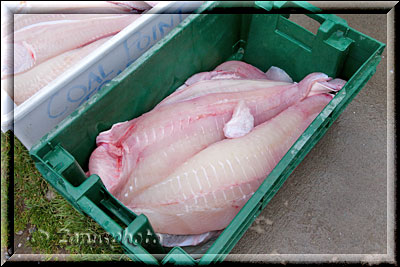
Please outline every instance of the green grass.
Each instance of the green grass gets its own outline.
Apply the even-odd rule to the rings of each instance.
[[[104,254],[124,254],[121,246],[102,228],[94,221],[90,217],[83,215],[76,210],[51,187],[42,177],[40,173],[35,167],[33,160],[31,159],[27,150],[13,134],[5,135],[5,141],[8,138],[14,138],[14,212],[14,224],[16,233],[21,230],[23,231],[30,228],[35,229],[27,243],[31,248],[33,253],[48,254],[75,254],[69,259],[74,260],[108,260],[111,258]],[[53,197],[49,200],[46,196],[49,191],[53,191]],[[118,255],[117,259],[126,260],[127,256],[119,257]],[[103,256],[94,257],[92,254],[102,254]],[[3,152],[3,134],[2,136],[2,154]],[[3,178],[2,180],[2,197],[3,195]]]
[[[8,227],[9,227],[7,218],[8,214],[7,208],[8,194],[8,183],[9,183],[7,174],[9,166],[8,167],[9,157],[10,144],[9,142],[10,138],[10,134],[5,134],[1,133],[1,249],[2,253],[7,250],[9,237],[8,234]]]

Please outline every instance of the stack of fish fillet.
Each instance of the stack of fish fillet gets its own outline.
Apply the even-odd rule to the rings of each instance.
[[[212,71],[195,74],[173,93],[162,101],[151,111],[131,120],[113,125],[110,130],[100,133],[96,139],[97,147],[92,154],[89,161],[89,175],[98,174],[108,190],[125,205],[137,214],[145,214],[157,233],[175,235],[200,235],[224,229],[253,194],[275,166],[308,126],[343,86],[346,81],[339,79],[332,79],[322,73],[311,73],[297,84],[282,70],[273,66],[265,73],[253,66],[239,61],[227,61]]]
[[[152,8],[153,2],[146,3],[142,1],[103,1],[79,3],[81,2],[74,2],[66,4],[47,2],[28,5],[23,5],[18,9],[18,13],[32,12],[36,9],[47,11],[53,14],[14,14],[14,23],[7,21],[2,25],[2,37],[7,48],[3,51],[5,55],[2,60],[2,88],[7,92],[18,106],[42,88],[58,77],[103,44],[117,33],[140,17],[140,14]],[[72,13],[87,13],[99,12],[105,14],[74,14]],[[12,33],[7,32],[14,26]]]

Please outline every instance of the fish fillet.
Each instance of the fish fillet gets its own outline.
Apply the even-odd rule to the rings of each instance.
[[[231,71],[236,73],[242,76],[251,78],[256,79],[267,79],[266,74],[257,68],[251,65],[241,61],[230,60],[232,61],[227,61],[217,66],[214,70],[217,71]]]
[[[86,46],[65,52],[44,62],[24,73],[14,76],[14,101],[18,106],[25,101],[42,88],[47,85],[88,55],[103,44],[113,37],[105,37]],[[12,80],[12,77],[8,78]]]
[[[131,14],[125,15],[110,15],[106,17],[91,18],[79,20],[60,20],[37,24],[30,27],[26,27],[14,33],[14,62],[9,62],[5,68],[2,68],[2,75],[16,74],[24,72],[48,59],[70,50],[86,45],[92,42],[108,36],[113,35],[120,31],[138,18],[141,15]],[[9,38],[8,42],[13,41]]]
[[[18,8],[18,13],[64,13],[62,14],[71,13],[77,13],[86,14],[90,13],[94,14],[98,13],[107,14],[123,13],[136,12],[139,10],[131,7],[135,5],[142,6],[150,6],[139,2],[143,1],[114,1],[117,2],[125,2],[125,5],[118,5],[110,1],[22,1]],[[131,6],[127,5],[132,2]]]
[[[120,200],[128,207],[137,214],[145,214],[156,232],[181,235],[205,233],[211,231],[224,229],[234,217],[240,209],[257,189],[266,177],[308,126],[332,98],[330,94],[319,94],[307,98],[290,107],[275,117],[255,127],[248,135],[235,139],[226,139],[213,144],[188,159],[161,181],[138,194],[133,194]]]
[[[312,86],[317,82],[330,80],[324,73],[313,73],[304,78],[299,84],[259,87],[250,89],[226,91],[221,93],[214,93],[176,103],[159,107],[130,121],[116,124],[110,130],[100,133],[96,140],[98,146],[89,159],[89,174],[98,174],[109,191],[121,200],[140,192],[164,178],[187,159],[208,146],[225,138],[224,131],[224,125],[231,119],[235,109],[241,101],[249,109],[256,126],[275,116],[290,106],[305,98],[311,91]]]
[[[213,71],[207,72],[201,72],[193,75],[188,79],[186,80],[184,84],[179,90],[192,85],[200,81],[208,80],[231,79],[268,79],[266,74],[257,68],[247,63],[240,61],[231,60],[223,63],[217,66]]]
[[[53,4],[49,1],[44,2],[40,1],[25,1],[25,3],[21,4],[19,11],[14,12],[14,25],[12,25],[13,21],[6,17],[2,25],[2,37],[8,35],[7,30],[14,27],[14,31],[17,31],[27,26],[30,26],[38,23],[63,19],[82,19],[82,15],[87,18],[88,13],[98,13],[92,15],[97,17],[101,15],[106,16],[110,14],[142,13],[152,8],[151,6],[141,1],[115,1],[115,3],[110,1],[80,2],[77,1],[68,3],[68,1],[60,2],[54,2]],[[41,14],[17,14],[26,12],[31,13],[37,12]]]
[[[197,82],[202,80],[221,79],[267,79],[267,75],[257,68],[251,65],[244,62],[240,61],[231,60],[223,63],[217,66],[213,71],[209,72],[201,72],[194,75],[189,78],[185,83],[188,87],[189,86]]]
[[[30,27],[40,23],[44,24],[45,22],[63,20],[79,20],[91,18],[107,17],[111,16],[108,14],[14,14],[14,33],[26,27]]]
[[[290,85],[290,83],[265,80],[234,79],[222,80],[203,80],[199,81],[192,85],[175,92],[170,95],[160,102],[157,106],[158,107],[164,106],[172,103],[176,103],[188,100],[197,98],[201,96],[212,94],[227,92],[242,92],[266,88],[283,85]]]
[[[107,2],[123,7],[132,11],[135,10],[140,13],[144,12],[145,11],[150,10],[153,6],[150,5],[144,1],[107,1]]]

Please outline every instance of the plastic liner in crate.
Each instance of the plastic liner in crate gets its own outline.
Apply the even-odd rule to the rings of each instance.
[[[133,260],[156,264],[170,263],[201,264],[223,261],[227,255],[292,172],[371,77],[375,72],[385,45],[349,27],[345,21],[333,15],[319,14],[306,14],[321,24],[316,35],[289,20],[289,14],[262,14],[267,10],[291,7],[312,9],[311,5],[300,2],[253,2],[254,14],[220,14],[227,4],[219,2],[207,2],[197,11],[203,14],[192,14],[118,76],[42,138],[29,152],[44,178],[79,210],[89,215],[114,236],[120,236],[122,245]],[[348,81],[341,91],[336,95],[299,138],[232,221],[204,254],[182,247],[175,247],[168,252],[160,246],[152,227],[143,215],[137,216],[110,195],[97,175],[85,178],[89,156],[96,146],[95,139],[100,132],[107,130],[115,123],[132,119],[148,111],[182,84],[187,78],[196,73],[210,70],[229,59],[241,60],[255,66],[264,71],[273,65],[282,68],[296,81],[315,71],[323,72],[332,77],[341,78]]]
[[[73,67],[54,80],[20,105],[16,106],[7,93],[5,88],[2,88],[1,95],[2,100],[1,127],[2,133],[11,130],[28,150],[44,135],[97,92],[145,52],[161,39],[191,13],[195,11],[204,1],[183,2],[171,1],[169,2],[161,2],[124,29]],[[2,86],[12,86],[14,84],[2,82]],[[33,13],[40,11],[32,9]],[[12,87],[7,91],[13,91]]]

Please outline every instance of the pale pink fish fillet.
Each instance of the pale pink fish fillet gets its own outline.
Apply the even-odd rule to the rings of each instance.
[[[93,13],[112,14],[118,13],[116,14],[130,13],[134,11],[136,13],[137,11],[126,5],[118,5],[111,3],[108,1],[23,1],[20,6],[18,13],[64,13],[62,14],[71,13],[90,13],[95,14]]]
[[[68,51],[50,59],[24,73],[14,76],[14,101],[18,106],[25,101],[38,91],[47,85],[80,61],[111,38],[112,37],[105,37],[86,46]]]
[[[96,140],[98,147],[92,154],[89,160],[89,174],[98,174],[109,191],[121,200],[127,198],[153,184],[170,173],[189,157],[205,148],[209,145],[225,138],[223,128],[226,122],[230,120],[236,106],[241,100],[250,110],[251,114],[254,118],[254,125],[258,125],[275,116],[291,105],[299,101],[308,95],[313,84],[319,81],[324,81],[329,79],[325,74],[315,73],[309,75],[299,83],[245,91],[210,94],[197,98],[157,108],[133,120],[115,125],[108,131],[101,133]],[[110,168],[105,166],[118,166],[112,174]],[[110,156],[105,156],[108,150]]]
[[[219,71],[203,72],[202,72],[195,74],[188,79],[183,83],[187,86],[190,86],[200,81],[206,80],[227,79],[244,79],[249,77],[243,75],[237,74],[238,73],[232,71],[228,71],[218,70]]]
[[[47,22],[47,25],[42,24],[19,30],[14,35],[14,74],[21,73],[46,60],[62,53],[88,44],[97,40],[117,33],[137,19],[141,15],[131,14],[125,15],[111,15],[106,17],[82,19],[83,20],[62,20]]]
[[[265,178],[314,119],[330,101],[333,96],[328,94],[320,94],[306,99],[290,107],[272,119],[254,128],[248,135],[235,139],[226,139],[211,145],[187,160],[166,178],[137,195],[121,201],[134,212],[138,214],[144,213],[149,219],[151,224],[156,232],[181,235],[198,234],[225,228],[249,198],[257,189]]]
[[[230,81],[227,81],[223,78],[219,78],[215,80],[220,79],[224,81],[213,82],[214,78],[198,81],[190,86],[182,86],[173,93],[159,103],[156,107],[164,106],[165,105],[195,98],[204,95],[212,93],[217,93],[236,90],[245,91],[252,86],[246,87],[249,85],[259,85],[269,83],[269,86],[286,85],[293,83],[290,77],[280,72],[284,70],[276,70],[279,68],[271,67],[270,70],[273,69],[269,76],[272,80],[267,79],[251,80],[241,78],[235,81],[235,79],[227,79]],[[332,92],[337,92],[343,87],[346,81],[342,79],[337,78],[330,81],[321,81],[316,83],[313,87],[313,94]]]
[[[92,18],[107,17],[111,16],[108,14],[14,14],[14,32],[24,28],[24,27],[36,25],[36,24],[50,21],[65,20],[78,20]]]
[[[231,71],[236,73],[239,75],[254,79],[267,79],[266,74],[259,69],[251,65],[241,61],[230,60],[232,61],[227,61],[217,66],[214,70],[215,71]]]
[[[172,101],[170,98],[175,98],[175,96],[183,93],[184,90],[186,95],[190,90],[190,94],[194,97],[198,94],[200,95],[205,93],[197,87],[190,87],[198,82],[208,80],[228,80],[232,79],[257,80],[266,80],[284,82],[290,83],[293,82],[289,77],[290,81],[284,79],[282,74],[283,70],[277,72],[272,66],[269,71],[269,74],[265,74],[257,68],[247,63],[240,61],[231,60],[223,63],[217,66],[213,71],[207,72],[201,72],[193,75],[185,81],[185,83],[166,99],[160,103],[162,105],[166,102]],[[276,73],[279,73],[279,78],[278,76]],[[220,88],[224,88],[223,86]]]
[[[139,12],[143,12],[151,9],[153,7],[144,1],[107,1],[107,2],[123,7],[133,10],[135,10]]]
[[[247,63],[240,61],[231,60],[223,63],[217,66],[213,71],[207,72],[201,72],[193,75],[188,79],[185,82],[181,89],[194,84],[198,82],[203,80],[226,79],[267,79],[267,76],[262,71],[255,67]]]
[[[214,93],[233,92],[243,92],[257,89],[262,88],[266,88],[283,85],[290,85],[290,83],[273,81],[268,80],[232,79],[223,79],[219,80],[205,80],[199,81],[190,86],[187,87],[173,93],[160,102],[157,106],[158,107],[167,105],[192,99],[206,95]]]

